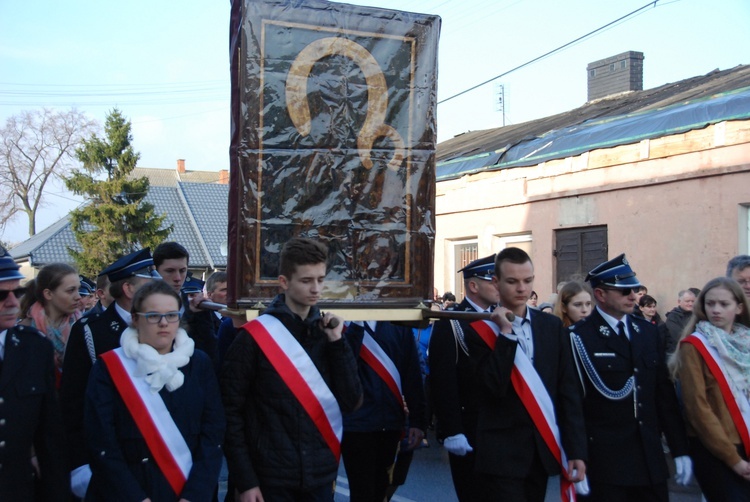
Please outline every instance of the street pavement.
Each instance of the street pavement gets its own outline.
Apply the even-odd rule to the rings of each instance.
[[[391,501],[396,502],[457,502],[451,479],[447,452],[438,444],[432,431],[427,436],[430,443],[430,448],[422,448],[415,452],[414,458],[410,468],[406,483],[398,489]],[[681,487],[670,481],[670,502],[701,502],[700,492],[695,484],[687,487]],[[334,502],[349,502],[348,482],[343,464],[339,468]],[[559,480],[551,478],[547,492],[546,502],[556,502],[560,500],[559,493]],[[226,490],[226,467],[224,466],[220,479],[219,501],[223,501]]]

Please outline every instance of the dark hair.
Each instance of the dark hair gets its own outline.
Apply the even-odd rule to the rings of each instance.
[[[162,280],[152,280],[138,289],[133,298],[131,310],[131,314],[139,313],[144,301],[149,297],[155,294],[163,294],[177,299],[178,309],[183,305],[180,297],[169,284]]]
[[[43,306],[47,305],[43,293],[45,289],[54,290],[59,287],[65,277],[72,274],[78,276],[78,271],[71,266],[65,263],[51,263],[41,268],[36,278],[29,281],[25,284],[26,289],[29,294],[25,295],[21,303],[21,312],[26,315],[34,302],[38,302]]]
[[[223,271],[218,271],[211,274],[208,278],[206,282],[205,288],[207,292],[212,292],[216,288],[217,284],[223,282],[227,282],[227,273]]]
[[[443,295],[442,299],[445,303],[447,301],[451,301],[455,302],[456,300],[456,296],[451,292],[447,292]]]
[[[632,289],[636,292],[640,292],[643,291],[646,293],[648,292],[648,288],[645,286],[641,284],[641,285],[634,288]]]
[[[562,320],[565,328],[574,323],[563,310],[563,306],[567,307],[568,304],[572,298],[582,292],[585,292],[589,294],[593,303],[594,296],[588,284],[577,281],[569,281],[563,286],[558,295],[554,307],[553,314]]]
[[[530,293],[529,299],[536,298],[538,299],[538,293],[537,295],[536,291],[532,290],[531,295]]]
[[[189,254],[186,248],[178,243],[169,241],[159,244],[155,249],[153,255],[153,260],[155,268],[158,268],[166,259],[177,259],[186,258],[189,265]]]
[[[97,277],[96,284],[96,288],[97,290],[101,289],[106,291],[110,284],[109,278],[107,274],[102,274]]]
[[[750,255],[738,255],[733,258],[728,262],[727,267],[726,276],[731,277],[735,269],[740,272],[746,268],[750,267]]]
[[[140,277],[134,275],[109,284],[109,294],[116,300],[122,298],[124,294],[123,287],[126,284],[134,284]]]
[[[291,279],[298,265],[312,265],[322,263],[326,264],[328,257],[328,248],[322,242],[305,238],[293,238],[286,242],[282,249],[280,255],[279,274]]]
[[[688,288],[688,291],[692,292],[696,297],[700,294],[701,290],[699,288],[691,287],[692,288]]]
[[[651,305],[655,305],[658,303],[657,302],[654,297],[651,296],[647,294],[645,294],[640,298],[638,303],[640,307],[643,307]]]
[[[507,261],[507,262],[515,264],[524,264],[528,262],[533,264],[533,263],[529,255],[522,249],[514,247],[507,247],[497,254],[494,267],[494,273],[496,277],[500,278],[500,272],[502,263]]]

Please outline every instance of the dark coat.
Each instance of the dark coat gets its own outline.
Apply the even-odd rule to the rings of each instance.
[[[217,484],[222,461],[221,445],[224,437],[225,419],[212,363],[204,352],[196,350],[187,365],[179,369],[186,375],[183,385],[170,393],[165,387],[159,393],[190,449],[193,465],[182,493],[176,495],[157,464],[142,435],[116,388],[104,363],[100,360],[94,365],[86,393],[86,412],[85,421],[87,446],[91,459],[92,479],[85,500],[118,501],[141,501],[148,497],[153,501],[166,501],[184,498],[191,501],[211,501]]]
[[[17,325],[6,332],[4,356],[0,373],[0,499],[4,502],[26,502],[35,500],[35,490],[37,499],[47,501],[67,501],[70,488],[69,473],[65,455],[64,432],[55,387],[55,373],[52,344],[36,329]],[[30,460],[33,448],[40,466],[41,480],[37,480]]]
[[[375,332],[368,332],[396,366],[400,376],[402,390],[409,412],[409,427],[426,430],[426,402],[419,360],[419,355],[411,328],[395,325],[389,322],[377,322]],[[345,432],[402,431],[406,423],[405,413],[399,402],[383,380],[361,357],[357,357],[359,378],[362,385],[364,396],[362,406],[354,412],[344,414],[344,428]],[[356,357],[360,354],[365,328],[353,323],[348,325],[345,335]]]
[[[482,392],[477,429],[476,459],[475,468],[477,472],[503,477],[525,478],[531,470],[535,455],[539,456],[548,475],[560,474],[560,467],[537,430],[511,383],[511,372],[518,343],[500,335],[493,351],[474,332],[466,336],[471,358],[482,385]],[[534,366],[553,403],[563,446],[569,460],[578,459],[585,461],[587,457],[580,388],[569,343],[559,318],[529,308],[534,348]]]
[[[89,375],[93,366],[85,340],[84,331],[87,324],[91,328],[94,342],[94,351],[97,357],[120,346],[120,337],[128,326],[118,313],[113,302],[102,314],[83,317],[73,325],[66,347],[60,391],[60,397],[71,465],[71,470],[90,462],[85,446],[84,421],[84,402]]]
[[[580,336],[589,359],[605,385],[612,390],[622,389],[630,376],[635,375],[635,392],[620,400],[610,400],[595,389],[588,378],[584,377],[584,409],[590,461],[586,472],[596,482],[623,486],[652,485],[664,482],[668,475],[661,442],[661,432],[665,434],[673,456],[685,455],[688,451],[685,429],[673,386],[669,379],[664,354],[664,346],[656,327],[643,319],[627,316],[630,343],[619,338],[596,309],[589,317],[570,327],[569,330]]]
[[[195,349],[205,352],[209,357],[215,368],[218,368],[219,362],[218,357],[217,334],[214,328],[214,322],[216,318],[214,311],[204,310],[197,312],[191,311],[187,306],[186,298],[183,297],[183,305],[186,306],[184,310],[181,325],[187,333],[195,342]]]
[[[220,383],[227,419],[227,433],[225,449],[230,476],[240,492],[259,486],[262,479],[263,485],[308,490],[333,482],[337,477],[338,461],[318,431],[312,420],[252,337],[242,328],[227,352],[222,370]],[[304,321],[286,307],[283,295],[279,295],[265,312],[279,319],[306,351],[339,403],[342,412],[354,411],[363,396],[357,372],[357,364],[350,347],[343,339],[330,343],[319,325],[321,318],[319,309],[313,307]]]
[[[666,345],[665,350],[667,354],[671,354],[676,350],[677,344],[686,325],[692,316],[692,312],[685,310],[678,306],[673,309],[666,314],[665,326],[663,330]]]
[[[441,319],[434,323],[429,348],[430,382],[432,400],[437,421],[437,436],[441,439],[459,434],[464,434],[472,447],[475,443],[480,395],[480,387],[474,375],[472,366],[468,355],[462,348],[454,333],[450,320]],[[478,337],[468,321],[458,321],[465,337],[468,332]],[[475,311],[465,298],[454,310],[459,311]]]

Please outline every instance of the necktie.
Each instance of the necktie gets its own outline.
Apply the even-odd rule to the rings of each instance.
[[[627,342],[629,341],[626,335],[624,327],[624,323],[621,321],[617,324],[618,330],[618,334],[622,340],[626,341]]]
[[[524,330],[523,328],[524,324],[528,322],[528,319],[524,318],[520,322],[520,326],[516,334],[519,345],[526,355],[530,357],[529,350],[526,339]],[[516,331],[514,328],[514,332]]]

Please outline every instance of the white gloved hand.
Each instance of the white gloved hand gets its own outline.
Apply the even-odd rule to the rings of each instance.
[[[587,480],[587,476],[584,475],[584,480],[574,483],[574,487],[576,494],[581,495],[589,495],[590,491],[589,485]]]
[[[75,496],[81,499],[85,498],[86,492],[92,476],[92,472],[89,465],[85,464],[78,467],[70,472],[71,484],[71,490]]]
[[[443,445],[446,450],[450,453],[459,456],[465,456],[468,452],[472,452],[473,450],[464,434],[459,434],[445,438]]]
[[[674,458],[676,470],[675,481],[679,484],[684,486],[689,483],[692,475],[692,462],[689,456],[685,455]]]

